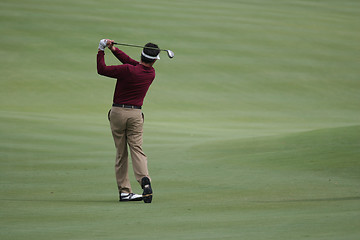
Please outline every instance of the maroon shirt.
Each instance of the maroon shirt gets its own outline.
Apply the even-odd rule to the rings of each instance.
[[[97,70],[98,74],[109,77],[118,79],[117,81],[114,93],[113,102],[117,104],[122,104],[138,106],[142,106],[146,94],[155,77],[155,69],[152,67],[147,67],[141,64],[137,61],[131,58],[126,54],[122,51],[117,48],[113,53],[123,64],[123,65],[106,66],[104,58],[105,53],[102,51],[98,51],[97,58]]]

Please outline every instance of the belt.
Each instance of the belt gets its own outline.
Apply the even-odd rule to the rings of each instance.
[[[111,106],[116,107],[128,108],[135,109],[141,109],[141,106],[127,105],[123,104],[119,104],[113,103],[113,105]]]

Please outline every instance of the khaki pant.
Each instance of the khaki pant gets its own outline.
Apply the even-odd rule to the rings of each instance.
[[[109,117],[110,125],[116,149],[115,174],[119,192],[128,193],[132,193],[131,186],[128,175],[128,145],[130,151],[133,169],[136,180],[141,184],[141,179],[147,176],[150,180],[147,164],[147,158],[142,149],[143,124],[144,120],[143,115],[140,109],[133,109],[117,107],[112,107],[109,113]]]

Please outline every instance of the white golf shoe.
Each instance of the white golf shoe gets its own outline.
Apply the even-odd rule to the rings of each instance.
[[[130,193],[121,193],[120,196],[120,200],[118,201],[141,201],[143,200],[143,196],[138,194]]]

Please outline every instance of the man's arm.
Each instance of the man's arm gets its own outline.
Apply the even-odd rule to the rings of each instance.
[[[113,51],[116,50],[113,45],[114,41],[109,39],[104,39],[100,40],[99,45],[97,57],[97,70],[98,74],[109,77],[114,78],[119,78],[123,75],[126,75],[127,71],[127,67],[126,65],[106,66],[104,58],[105,53],[104,51],[106,47],[110,47],[108,48]],[[119,52],[119,56],[124,62],[129,63],[133,62],[131,63],[137,62],[129,57],[124,53],[121,51],[117,49]]]
[[[139,62],[129,57],[129,56],[119,49],[114,47],[115,46],[109,46],[109,48],[112,52],[116,58],[124,64],[129,64],[134,65],[134,66],[139,64]]]
[[[129,64],[134,65],[134,66],[139,64],[139,62],[129,57],[129,56],[119,49],[113,46],[114,42],[115,41],[107,39],[108,43],[108,47],[112,52],[117,59],[124,64]]]
[[[97,56],[97,71],[99,75],[101,75],[113,78],[119,78],[124,74],[126,74],[126,69],[127,69],[125,65],[107,66],[106,66],[104,58],[105,53],[99,49]]]
[[[109,66],[106,66],[104,58],[105,53],[99,49],[97,56],[97,71],[99,75],[101,75],[109,77],[116,78],[116,73],[115,69]]]

